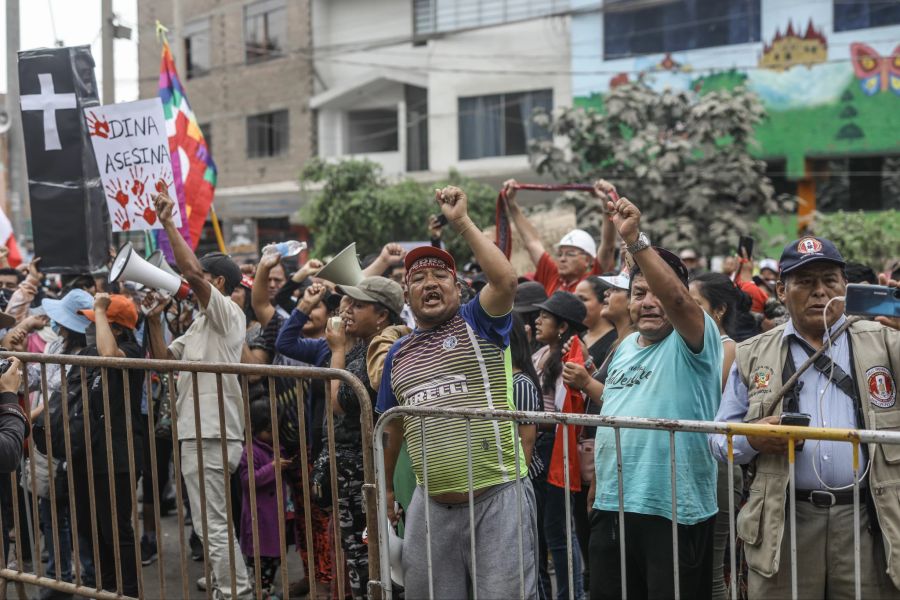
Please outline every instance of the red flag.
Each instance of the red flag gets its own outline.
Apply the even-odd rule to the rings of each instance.
[[[576,492],[581,490],[581,472],[577,444],[581,426],[557,424],[556,428],[555,437],[548,473],[547,481],[554,486],[566,488],[563,437],[563,427],[567,428],[567,439],[569,466],[569,489]],[[562,409],[562,413],[573,414],[583,414],[585,410],[585,403],[583,395],[579,390],[566,386],[566,395]],[[574,337],[569,352],[562,357],[563,362],[572,362],[583,366],[585,364],[583,343],[578,337]]]

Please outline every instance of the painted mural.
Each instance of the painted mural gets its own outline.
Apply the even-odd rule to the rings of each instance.
[[[805,157],[900,153],[900,26],[894,26],[835,32],[831,20],[831,1],[813,1],[789,12],[783,4],[764,0],[762,7],[762,40],[756,43],[602,62],[602,22],[599,18],[573,17],[573,90],[575,105],[600,108],[605,91],[625,82],[641,79],[656,89],[689,90],[699,94],[744,85],[757,94],[768,110],[768,120],[757,129],[760,156],[771,159],[784,158],[790,178],[803,177]],[[597,55],[576,54],[578,48],[590,48],[593,36]],[[589,60],[594,69],[585,69]]]

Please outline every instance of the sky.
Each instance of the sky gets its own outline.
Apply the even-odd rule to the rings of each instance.
[[[96,64],[95,73],[98,89],[102,89],[102,63],[100,34],[101,22],[101,0],[20,0],[20,35],[21,49],[29,49],[54,46],[57,39],[62,41],[65,46],[90,45]],[[132,40],[115,40],[114,45],[117,102],[138,99],[137,26],[137,0],[113,0],[113,10],[118,23],[132,28]],[[7,88],[6,57],[6,18],[4,1],[0,17],[0,92],[5,93]]]

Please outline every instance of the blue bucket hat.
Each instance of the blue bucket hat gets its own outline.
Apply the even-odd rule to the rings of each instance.
[[[44,299],[41,304],[48,317],[53,321],[70,330],[84,334],[91,322],[78,311],[93,308],[93,297],[87,292],[81,289],[72,289],[61,300]]]

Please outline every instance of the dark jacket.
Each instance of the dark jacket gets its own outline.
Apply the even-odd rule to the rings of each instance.
[[[10,473],[15,471],[20,464],[22,456],[26,431],[26,423],[24,419],[13,414],[0,412],[0,473]],[[0,405],[18,405],[18,398],[16,394],[11,392],[2,392],[0,396]]]

